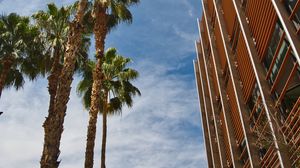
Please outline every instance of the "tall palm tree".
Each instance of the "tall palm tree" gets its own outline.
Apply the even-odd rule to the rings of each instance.
[[[35,79],[39,73],[37,63],[41,57],[42,49],[43,51],[42,45],[39,44],[39,35],[40,33],[37,27],[31,25],[28,17],[24,17],[20,16],[15,13],[12,13],[8,15],[4,15],[0,16],[0,98],[2,93],[3,88],[13,86],[17,89],[21,88],[24,83],[24,75],[28,77],[31,80]]]
[[[77,57],[80,56],[79,52],[81,52],[84,36],[85,30],[84,19],[86,14],[87,14],[86,10],[88,5],[88,0],[80,0],[77,4],[77,10],[74,18],[72,22],[68,23],[68,28],[64,27],[68,30],[61,29],[61,32],[57,26],[58,25],[65,26],[64,21],[69,21],[65,17],[68,13],[65,9],[57,10],[53,6],[49,5],[49,13],[41,13],[41,22],[43,22],[44,16],[47,20],[56,17],[57,20],[53,20],[53,22],[58,22],[50,24],[50,30],[53,28],[65,35],[67,34],[66,38],[62,37],[55,37],[51,38],[51,32],[49,33],[50,37],[49,36],[50,41],[53,40],[52,47],[53,51],[57,51],[57,53],[53,52],[53,64],[61,61],[61,55],[63,55],[63,65],[56,67],[60,70],[56,70],[53,66],[50,73],[49,82],[54,80],[53,86],[55,87],[51,90],[51,94],[55,94],[54,102],[50,102],[53,106],[52,108],[53,112],[49,114],[45,121],[43,126],[45,132],[44,139],[44,143],[43,154],[40,163],[42,168],[56,168],[60,165],[58,159],[60,152],[59,148],[60,146],[60,142],[63,129],[64,118],[66,114],[67,105],[71,89],[71,84],[73,80],[73,75],[75,70]],[[55,14],[62,12],[62,16]],[[48,14],[52,16],[47,19]],[[55,73],[58,72],[60,71],[59,75]],[[55,60],[56,53],[58,55]],[[55,76],[56,79],[51,78]]]
[[[36,21],[36,25],[41,29],[43,37],[47,50],[47,56],[41,62],[43,65],[41,70],[45,72],[51,71],[48,77],[48,91],[50,95],[49,114],[52,114],[54,109],[54,104],[59,76],[61,73],[63,59],[66,45],[71,14],[72,10],[72,6],[62,7],[59,9],[55,4],[51,3],[52,4],[48,4],[48,8],[47,11],[39,11],[33,15],[34,20]]]
[[[93,11],[92,15],[94,19],[94,33],[95,37],[96,59],[96,66],[93,73],[93,82],[91,98],[90,116],[95,119],[100,108],[100,97],[101,83],[103,79],[102,68],[102,59],[104,55],[105,41],[106,37],[110,30],[117,26],[121,22],[132,23],[132,15],[128,8],[130,6],[139,3],[139,0],[94,0],[94,4]],[[91,168],[93,164],[93,155],[94,155],[93,151],[86,151],[86,156],[87,160],[85,162],[85,168]],[[95,142],[95,136],[92,134],[88,134],[87,141],[91,142]],[[87,143],[87,149],[94,149],[94,143]],[[101,161],[101,167],[103,168],[105,167],[105,163]],[[89,130],[96,130],[96,126],[92,128],[89,128]],[[95,124],[88,124],[92,126]]]
[[[69,26],[71,22],[70,19],[75,9],[76,4],[59,8],[54,4],[52,3],[48,5],[47,11],[39,11],[33,15],[34,20],[35,20],[37,25],[40,29],[42,33],[42,37],[44,41],[46,50],[47,51],[44,58],[40,63],[43,64],[40,66],[42,72],[49,72],[48,81],[48,90],[50,97],[49,107],[48,112],[48,116],[45,121],[43,126],[47,125],[51,117],[55,116],[54,109],[54,105],[57,89],[59,78],[61,74],[63,64],[64,54],[66,50],[66,45],[68,38]],[[76,54],[78,59],[76,63],[79,65],[86,60],[88,56],[87,52],[90,45],[89,38],[85,37],[80,47],[80,50]],[[48,155],[46,150],[43,150],[41,164],[45,163],[46,158]],[[44,138],[48,138],[46,134]],[[44,149],[48,147],[44,146]]]
[[[122,56],[118,55],[115,48],[109,48],[106,52],[103,59],[102,67],[103,79],[101,88],[100,95],[99,103],[101,108],[99,110],[97,114],[100,112],[103,117],[102,146],[101,153],[101,163],[105,164],[105,159],[107,128],[107,115],[111,115],[120,114],[122,111],[122,106],[126,105],[131,108],[132,104],[132,97],[136,95],[140,95],[140,91],[130,82],[138,77],[138,72],[133,69],[126,67],[131,60]],[[90,62],[83,72],[83,80],[79,84],[77,90],[82,97],[85,108],[88,109],[91,107],[91,99],[93,80],[93,71],[96,67],[95,62]],[[94,154],[89,154],[89,152],[94,152],[94,148],[90,148],[95,145],[95,141],[91,141],[91,139],[87,139],[86,153],[85,160],[85,167],[93,167],[93,158],[88,158]],[[96,137],[96,130],[97,116],[90,116],[89,120],[88,133],[87,137],[91,136]]]

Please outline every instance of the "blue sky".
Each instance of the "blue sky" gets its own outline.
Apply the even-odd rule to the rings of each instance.
[[[196,92],[192,61],[195,57],[194,41],[198,38],[196,19],[201,13],[201,0],[141,0],[140,5],[132,7],[132,12],[134,16],[134,21],[132,25],[121,25],[108,36],[106,47],[116,47],[120,54],[132,57],[133,61],[132,66],[140,72],[140,77],[135,83],[142,92],[142,97],[136,98],[133,108],[124,110],[122,116],[116,116],[109,118],[107,162],[107,168],[192,168],[207,167],[202,135],[198,103]],[[43,130],[41,126],[46,116],[49,98],[47,91],[47,82],[44,78],[33,82],[27,82],[22,90],[17,92],[13,89],[4,90],[0,102],[0,109],[5,112],[0,118],[1,135],[0,140],[0,167],[14,168],[25,167],[38,167],[42,148]],[[87,111],[83,107],[74,89],[80,78],[76,77],[73,83],[73,87],[65,121],[65,130],[62,137],[60,159],[62,168],[70,168],[83,167],[88,117]],[[23,15],[30,15],[36,11],[45,8],[48,2],[55,2],[60,5],[69,4],[72,0],[60,0],[55,1],[47,0],[0,0],[0,13],[18,12]],[[101,117],[98,123],[98,129],[96,143],[95,167],[99,167],[100,159],[101,125]]]

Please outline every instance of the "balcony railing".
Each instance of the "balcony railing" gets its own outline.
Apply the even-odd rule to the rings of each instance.
[[[300,97],[299,97],[293,108],[290,113],[281,129],[287,141],[291,148],[290,149],[291,156],[290,157],[293,166],[300,166],[300,122]]]
[[[274,145],[275,144],[271,144],[271,145],[268,149],[266,153],[262,159],[261,162],[261,167],[264,168],[280,167],[279,164],[280,166],[279,159],[277,154],[277,150]]]

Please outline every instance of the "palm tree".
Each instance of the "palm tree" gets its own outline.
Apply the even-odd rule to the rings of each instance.
[[[37,63],[40,58],[43,49],[39,42],[39,35],[40,33],[37,27],[31,25],[28,17],[23,17],[18,15],[14,13],[8,15],[4,15],[0,16],[0,98],[2,93],[3,88],[12,86],[18,89],[22,87],[24,83],[24,75],[31,80],[35,79],[39,73]]]
[[[100,112],[103,117],[102,146],[101,155],[101,162],[105,167],[105,159],[107,128],[107,115],[121,114],[123,105],[128,105],[126,106],[131,107],[133,102],[132,97],[136,95],[140,95],[140,91],[134,86],[130,82],[138,77],[138,72],[130,68],[127,68],[128,63],[131,61],[129,58],[125,58],[117,54],[116,48],[111,48],[106,51],[103,60],[102,67],[103,79],[101,88],[100,95],[99,103],[101,108],[99,110],[97,114]],[[91,106],[91,99],[93,80],[93,71],[96,67],[95,62],[90,61],[88,65],[83,72],[83,79],[78,85],[77,89],[78,93],[82,96],[83,103],[86,109],[89,109]],[[93,158],[88,157],[93,156],[94,148],[89,148],[94,146],[95,142],[88,138],[87,141],[85,161],[85,167],[93,167]],[[90,116],[89,120],[88,133],[87,137],[96,137],[96,130],[97,116]]]
[[[55,4],[51,3],[52,4],[48,4],[48,11],[39,11],[33,15],[34,20],[35,20],[37,25],[40,29],[42,33],[42,36],[46,50],[47,51],[44,58],[41,62],[41,71],[45,73],[45,72],[49,72],[48,81],[48,91],[50,96],[50,100],[48,112],[48,116],[44,122],[43,126],[47,125],[51,117],[55,116],[54,109],[54,105],[57,89],[59,78],[61,74],[64,55],[66,49],[67,37],[68,39],[69,24],[71,23],[70,19],[75,8],[76,4],[69,6],[58,8]],[[86,60],[88,56],[87,52],[90,45],[89,38],[85,37],[77,54],[77,65],[82,64]],[[41,160],[41,164],[46,163],[46,156],[48,156],[45,145],[44,148]],[[44,138],[47,138],[46,134]]]
[[[48,4],[48,11],[39,11],[33,15],[34,20],[36,21],[36,25],[40,28],[43,33],[43,38],[45,42],[47,49],[47,55],[41,62],[43,65],[41,70],[45,72],[51,71],[48,77],[48,91],[50,95],[49,114],[52,114],[54,109],[54,102],[56,94],[57,87],[59,75],[61,74],[62,64],[66,44],[68,35],[68,31],[72,9],[72,6],[62,7],[59,9],[55,4],[51,3],[52,4]]]
[[[53,55],[53,62],[49,78],[49,85],[51,84],[51,88],[49,87],[49,92],[51,91],[50,95],[52,95],[52,106],[49,110],[52,108],[53,112],[49,113],[43,125],[45,133],[44,138],[44,143],[43,154],[40,163],[42,168],[56,168],[60,165],[58,159],[60,152],[59,148],[60,146],[60,141],[63,130],[63,125],[70,93],[71,89],[71,85],[76,65],[76,61],[81,51],[84,40],[85,26],[83,23],[87,12],[86,11],[88,4],[88,0],[81,0],[76,4],[77,10],[73,22],[68,23],[70,17],[69,14],[68,8],[62,8],[59,10],[53,5],[48,6],[49,10],[45,13],[41,12],[36,15],[37,22],[51,21],[52,23],[48,25],[42,25],[47,35],[49,42]],[[56,36],[57,34],[51,37],[53,32],[46,32],[48,30],[60,32],[62,36]],[[57,62],[63,62],[63,65],[56,64]],[[65,28],[66,24],[69,26]],[[56,98],[53,98],[54,94]]]
[[[121,22],[132,23],[132,15],[128,8],[130,6],[138,3],[140,0],[94,0],[94,6],[92,15],[94,19],[94,31],[95,37],[96,59],[96,66],[93,72],[93,83],[91,97],[91,101],[90,116],[96,118],[98,113],[100,109],[100,94],[102,83],[103,78],[102,69],[102,59],[104,55],[105,41],[106,37],[110,30],[111,30],[115,27]],[[93,164],[93,151],[86,151],[86,156],[87,160],[85,162],[85,167],[91,168]],[[94,134],[88,134],[87,141],[91,142],[95,142],[95,136],[91,136]],[[94,149],[94,143],[87,143],[87,149]],[[104,160],[102,157],[101,167],[104,168],[105,166]]]

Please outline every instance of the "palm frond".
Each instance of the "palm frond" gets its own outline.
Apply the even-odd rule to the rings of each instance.
[[[104,93],[112,93],[112,97],[110,97],[110,101],[108,103],[108,114],[111,115],[121,114],[123,106],[125,105],[129,107],[133,106],[133,96],[140,96],[141,94],[137,87],[136,87],[130,82],[138,77],[138,73],[135,69],[127,68],[128,63],[131,62],[131,59],[123,57],[117,54],[117,50],[114,48],[110,48],[105,51],[104,60],[102,66],[102,70],[105,80],[102,81],[102,89],[100,94],[102,95],[100,100],[101,108],[99,113],[102,113],[104,105],[103,97]],[[91,90],[93,82],[93,69],[95,68],[95,64],[93,61],[89,61],[90,66],[86,67],[82,73],[81,72],[82,78],[77,87],[77,93],[83,98],[83,102],[85,107],[90,107],[90,98],[86,97],[88,92],[90,97],[91,94]]]
[[[40,33],[38,27],[31,25],[28,17],[20,16],[14,13],[8,15],[4,15],[0,16],[0,61],[1,67],[4,60],[13,60],[13,63],[10,68],[5,83],[5,87],[13,87],[17,89],[21,88],[24,83],[24,77],[27,76],[30,80],[34,80],[40,73],[38,65],[38,62],[42,55],[44,49],[42,45],[39,37]]]

